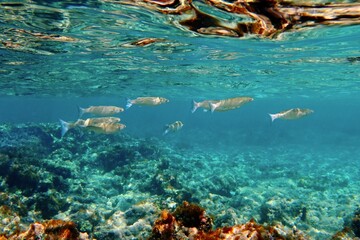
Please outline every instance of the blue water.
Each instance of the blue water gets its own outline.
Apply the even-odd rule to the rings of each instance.
[[[114,212],[120,209],[125,212],[140,202],[152,200],[163,203],[158,209],[170,207],[163,202],[195,201],[218,218],[215,222],[216,227],[244,223],[252,218],[267,225],[277,221],[290,228],[296,226],[311,239],[328,239],[348,223],[359,203],[360,119],[360,26],[321,26],[283,33],[280,38],[272,39],[251,36],[243,39],[195,34],[178,26],[176,17],[143,8],[101,1],[56,3],[44,1],[29,4],[24,1],[22,6],[0,6],[0,112],[1,136],[5,136],[9,126],[24,127],[51,123],[48,133],[52,135],[51,153],[40,159],[62,165],[68,150],[73,162],[80,161],[76,179],[83,182],[83,193],[70,186],[69,196],[81,199],[82,195],[106,192],[108,200],[98,199],[80,202],[87,208],[93,209],[94,205]],[[72,128],[62,139],[59,120],[76,121],[78,117],[78,106],[109,105],[125,107],[127,98],[135,98],[139,96],[164,96],[171,102],[155,107],[134,106],[117,115],[127,127],[122,132],[111,135],[97,135]],[[99,155],[110,152],[109,148],[118,144],[128,144],[129,149],[140,142],[155,146],[165,155],[130,159],[124,167],[128,172],[119,169],[103,173],[100,165],[87,165]],[[191,114],[192,100],[223,99],[238,96],[252,96],[254,101],[229,112],[203,112],[201,108]],[[190,192],[192,197],[177,199],[177,193],[167,189],[160,193],[140,185],[161,174],[175,176],[180,186],[172,186],[178,191]],[[296,107],[313,109],[314,113],[303,118],[289,121],[278,119],[272,123],[268,114]],[[72,37],[74,41],[48,41],[19,30]],[[75,201],[69,208],[45,217],[60,218],[69,213],[79,224],[83,219],[77,214]],[[143,47],[127,47],[129,43],[145,37],[166,39]],[[164,126],[177,120],[183,121],[184,126],[180,131],[163,136]],[[16,188],[6,186],[7,174],[2,174],[1,192],[17,196]],[[102,223],[94,223],[94,227],[116,229],[115,223],[109,227],[105,223],[112,215],[104,214]],[[302,221],[294,209],[307,207],[307,220]],[[156,168],[163,159],[169,160],[170,168],[162,172]],[[112,185],[111,178],[121,183],[121,190]],[[139,227],[136,231],[147,234],[149,229]],[[73,139],[80,145],[78,152],[74,150]],[[149,225],[158,212],[146,218]],[[32,214],[29,208],[34,220],[42,220],[41,215]],[[91,234],[99,239],[100,231],[94,230]],[[19,44],[10,48],[5,43]],[[118,233],[117,239],[128,238]],[[0,146],[7,146],[4,138]],[[135,234],[127,239],[137,239]],[[125,228],[132,229],[129,222]]]

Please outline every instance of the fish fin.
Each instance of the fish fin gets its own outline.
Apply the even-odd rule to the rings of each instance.
[[[270,114],[269,112],[270,119],[271,117],[271,122],[275,122],[273,121],[277,118],[276,114]]]
[[[193,101],[193,107],[191,111],[193,113],[196,111],[199,106],[199,103],[193,100],[192,103]]]
[[[85,109],[80,107],[79,105],[78,107],[78,111],[79,115],[78,118],[80,119],[85,112]]]
[[[133,104],[131,99],[127,98],[126,110],[127,109],[129,109]]]
[[[165,124],[163,128],[163,135],[162,133],[163,136],[167,134],[169,131],[169,124]]]
[[[70,128],[70,124],[67,122],[61,119],[59,119],[61,126],[61,137],[63,137]]]
[[[166,129],[163,133],[162,135],[164,136],[165,135],[169,132],[169,129]]]
[[[210,105],[211,113],[213,113],[218,106],[218,104],[214,103],[209,103]]]

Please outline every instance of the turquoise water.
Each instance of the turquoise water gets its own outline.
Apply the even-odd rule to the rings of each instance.
[[[252,36],[241,38],[202,35],[185,29],[177,24],[178,16],[162,14],[145,8],[102,1],[65,1],[56,3],[45,1],[0,4],[0,82],[1,166],[9,171],[2,171],[0,192],[8,197],[0,200],[1,205],[12,205],[13,216],[19,216],[23,225],[51,218],[76,221],[80,230],[98,239],[145,239],[151,232],[151,227],[162,209],[172,209],[184,201],[194,202],[204,207],[209,214],[215,216],[214,227],[246,223],[252,218],[263,225],[278,222],[290,229],[295,226],[310,239],[330,239],[333,234],[347,226],[359,204],[360,118],[360,25],[320,26],[285,32],[275,39]],[[125,107],[127,98],[135,98],[141,96],[165,96],[170,102],[156,107],[134,106],[117,115],[126,126],[126,130],[110,135],[98,135],[78,128],[72,129],[61,139],[59,119],[71,122],[78,119],[78,106],[109,105]],[[224,112],[203,112],[201,108],[191,114],[192,100],[223,99],[237,96],[250,96],[255,100],[235,110]],[[313,114],[300,119],[289,121],[278,119],[272,123],[268,114],[292,108],[308,108],[314,110]],[[11,181],[11,176],[24,176],[16,173],[18,166],[35,175],[35,187],[22,184],[26,179],[18,177]],[[185,123],[180,131],[163,136],[164,126],[177,120]],[[131,42],[148,37],[162,40],[145,46],[132,46]],[[44,39],[50,34],[65,36],[72,40]],[[23,207],[14,207],[24,194]],[[193,1],[204,9],[204,3]],[[50,203],[43,208],[44,198]],[[0,233],[6,231],[3,223]]]

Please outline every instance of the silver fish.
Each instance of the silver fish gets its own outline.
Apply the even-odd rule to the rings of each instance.
[[[175,122],[171,124],[167,124],[165,127],[165,131],[164,131],[163,135],[165,135],[170,132],[175,132],[179,130],[183,127],[184,124],[180,121],[175,121]]]
[[[102,117],[98,118],[89,118],[85,120],[84,121],[83,126],[87,127],[88,126],[94,126],[98,124],[104,123],[113,123],[120,122],[121,119],[116,117]]]
[[[165,103],[169,102],[169,100],[165,98],[161,97],[139,97],[137,98],[132,100],[130,99],[127,100],[126,109],[130,108],[131,106],[135,104],[135,105],[146,106],[156,106]]]
[[[191,111],[193,113],[199,108],[203,108],[205,112],[206,111],[210,111],[211,109],[210,103],[215,104],[221,100],[205,100],[201,102],[197,102],[193,100],[193,107]]]
[[[59,119],[61,127],[61,137],[63,137],[67,132],[68,131],[73,128],[80,126],[84,124],[85,120],[81,119],[79,119],[75,122],[67,122],[61,119]]]
[[[218,102],[211,102],[209,103],[210,105],[211,112],[218,111],[220,111],[219,112],[232,110],[240,107],[245,104],[254,100],[253,98],[249,97],[234,97],[236,98],[232,98],[216,101]]]
[[[95,126],[102,123],[113,123],[120,122],[120,118],[112,117],[103,117],[99,118],[90,118],[83,120],[85,119],[79,119],[75,122],[67,122],[61,119],[58,120],[60,120],[61,128],[61,136],[63,137],[66,133],[68,131],[73,128],[77,127],[81,127],[85,128],[86,127]]]
[[[83,114],[88,113],[99,116],[110,116],[124,111],[124,109],[120,107],[114,106],[91,106],[87,108],[83,108],[79,107],[79,119]]]
[[[110,134],[115,133],[122,130],[126,127],[126,125],[115,122],[104,122],[95,125],[91,125],[84,127],[88,130],[92,131],[96,133],[106,134]]]
[[[287,110],[277,113],[273,114],[269,114],[271,118],[272,123],[274,120],[280,118],[278,119],[293,120],[298,119],[308,115],[314,112],[314,111],[310,109],[306,109],[295,108]]]

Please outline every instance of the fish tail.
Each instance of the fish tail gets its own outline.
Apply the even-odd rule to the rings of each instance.
[[[61,119],[59,119],[61,126],[61,137],[63,137],[70,128],[70,124],[67,122]]]
[[[164,136],[165,135],[168,133],[170,129],[169,128],[169,124],[166,124],[164,127],[164,131],[162,135]]]
[[[193,102],[192,100],[193,106],[191,112],[194,113],[197,109],[199,107],[199,103],[193,100]]]
[[[129,109],[133,104],[131,99],[127,98],[126,110],[127,109]]]
[[[163,135],[164,136],[165,135],[170,131],[167,129],[163,132],[162,136]]]
[[[270,114],[269,112],[270,119],[271,117],[271,122],[272,122],[277,118],[276,114]]]
[[[78,107],[78,114],[79,114],[78,118],[80,119],[85,112],[86,110],[85,109],[80,107],[79,105]]]

